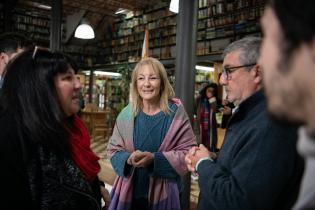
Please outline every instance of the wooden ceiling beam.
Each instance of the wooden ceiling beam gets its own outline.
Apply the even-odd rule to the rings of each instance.
[[[78,8],[78,7],[70,5],[64,5],[64,12],[69,14],[71,14],[76,11],[83,10],[87,10],[89,12],[93,12],[103,16],[105,15],[115,17],[114,11],[110,10],[104,10],[102,7],[101,11],[99,8],[83,7]],[[74,11],[72,12],[66,12],[68,11]]]

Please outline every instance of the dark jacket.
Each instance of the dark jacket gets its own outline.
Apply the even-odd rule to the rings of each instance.
[[[279,123],[273,120],[268,116],[265,96],[262,90],[257,92],[240,104],[239,109],[235,112],[230,121],[227,129],[223,145],[216,161],[212,162],[210,160],[204,161],[198,166],[200,192],[199,199],[198,210],[268,210],[273,210],[290,209],[296,199],[303,170],[303,161],[296,151],[297,128]]]
[[[39,145],[34,144],[28,139],[27,135],[20,134],[16,131],[13,120],[6,113],[5,116],[0,116],[0,125],[1,129],[0,136],[0,160],[1,172],[0,178],[1,182],[0,185],[1,197],[0,208],[4,210],[9,209],[42,210],[55,209],[69,210],[73,209],[78,210],[96,210],[100,209],[100,187],[97,179],[93,184],[88,183],[79,169],[73,162],[69,156],[62,159],[58,159],[55,154]]]

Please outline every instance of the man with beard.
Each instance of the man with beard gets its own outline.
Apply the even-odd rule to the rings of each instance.
[[[256,63],[259,55],[261,39],[256,37],[247,37],[230,44],[223,53],[223,72],[220,78],[220,84],[224,86],[227,94],[227,100],[234,103],[237,108],[228,123],[223,145],[217,158],[202,145],[191,149],[185,159],[189,169],[198,173],[199,177],[198,181],[200,190],[198,205],[198,210],[216,209],[221,210],[279,210],[290,209],[296,200],[303,169],[303,162],[296,151],[297,127],[284,124],[274,120],[268,116],[266,100],[262,86],[262,68]]]
[[[264,81],[266,89],[266,94],[268,98],[268,108],[271,113],[280,119],[287,121],[301,124],[302,126],[299,131],[298,151],[305,157],[305,170],[298,200],[294,209],[315,209],[315,121],[315,82],[314,78],[315,64],[315,23],[314,19],[315,9],[315,0],[307,0],[300,2],[297,0],[272,0],[267,6],[261,21],[263,30],[265,35],[262,47],[261,57],[259,61],[264,69]]]

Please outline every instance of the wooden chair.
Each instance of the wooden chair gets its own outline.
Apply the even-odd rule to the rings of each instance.
[[[106,111],[102,111],[100,112],[92,112],[91,115],[91,135],[95,140],[95,137],[101,136],[103,138],[107,140],[107,138],[110,134],[111,136],[111,129],[108,122],[108,117],[110,113]]]
[[[97,108],[96,104],[91,103],[87,103],[85,106],[85,107],[80,113],[80,117],[85,124],[88,129],[91,135],[92,131],[92,123],[93,125],[92,118],[92,112],[97,112],[98,110],[98,106]]]
[[[113,128],[112,121],[113,113],[111,110],[107,109],[104,111],[91,111],[93,108],[93,104],[91,109],[88,105],[88,110],[84,109],[81,113],[81,118],[83,122],[84,122],[88,129],[91,137],[91,144],[95,145],[98,144],[107,144],[107,142],[112,133]]]

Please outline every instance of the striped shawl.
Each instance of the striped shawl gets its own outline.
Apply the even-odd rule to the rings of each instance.
[[[173,120],[158,151],[162,152],[173,168],[175,169],[179,176],[182,176],[188,172],[184,159],[185,155],[192,146],[196,144],[196,139],[194,134],[188,117],[179,99],[172,99],[178,107]],[[179,197],[179,191],[176,181],[160,177],[150,177],[149,195],[148,196],[150,209],[155,210],[180,210]],[[115,127],[107,148],[107,154],[110,159],[117,151],[125,150],[123,151],[134,152],[133,138],[134,120],[132,112],[131,105],[124,108],[117,118]],[[129,210],[131,206],[133,187],[133,173],[128,177],[117,176],[111,192],[112,201],[109,210]]]

